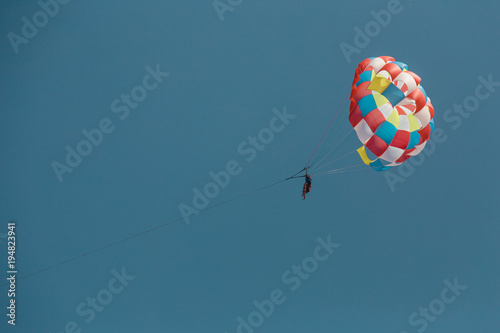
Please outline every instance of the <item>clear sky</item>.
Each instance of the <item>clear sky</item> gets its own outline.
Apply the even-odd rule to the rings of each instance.
[[[1,1],[0,5],[1,55],[0,97],[0,264],[2,277],[7,276],[7,222],[17,220],[16,327],[7,324],[8,286],[2,283],[0,331],[30,333],[91,332],[242,332],[392,332],[497,333],[500,329],[499,238],[498,105],[500,101],[499,32],[500,1],[429,0],[373,1],[221,0],[216,11],[213,1],[71,1],[66,4],[30,1]],[[189,225],[182,220],[180,204],[193,208],[193,188],[202,189],[213,180],[209,173],[230,169],[230,182],[209,200],[211,206],[286,178],[303,167],[351,84],[356,65],[366,57],[388,55],[408,64],[419,76],[435,108],[435,123],[441,134],[418,165],[382,173],[367,171],[315,177],[309,198],[301,201],[302,180],[289,181],[190,217]],[[261,133],[267,143],[251,150],[251,138]],[[145,233],[139,233],[177,219],[174,224]],[[61,265],[57,265],[95,249],[100,250]],[[88,156],[78,158],[67,150],[79,150]],[[139,234],[127,241],[101,249],[109,244]],[[347,113],[340,116],[338,126],[346,123]],[[369,37],[355,36],[368,28]],[[354,140],[346,151],[359,147]],[[41,4],[50,15],[40,14]]]

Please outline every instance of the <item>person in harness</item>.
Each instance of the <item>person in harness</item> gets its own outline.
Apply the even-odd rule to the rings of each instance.
[[[310,192],[311,188],[311,178],[307,173],[305,176],[305,182],[303,186],[302,196],[304,201],[306,197],[306,194]]]

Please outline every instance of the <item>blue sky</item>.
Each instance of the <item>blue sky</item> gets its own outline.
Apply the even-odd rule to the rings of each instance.
[[[273,312],[255,327],[239,328],[239,332],[474,332],[492,333],[500,330],[498,269],[499,233],[497,129],[500,116],[496,109],[500,99],[498,52],[500,2],[491,1],[379,1],[232,1],[221,20],[212,1],[121,1],[72,1],[52,11],[35,35],[13,45],[11,33],[23,38],[23,16],[31,23],[41,8],[37,1],[0,3],[2,42],[0,145],[2,156],[0,186],[0,238],[2,273],[5,277],[7,221],[17,220],[17,326],[9,325],[2,310],[1,332],[238,332],[239,316],[247,323],[259,304],[282,292]],[[368,56],[389,55],[405,63],[420,76],[435,109],[435,123],[441,134],[434,148],[418,166],[389,171],[398,181],[391,186],[386,174],[366,171],[316,177],[308,200],[300,200],[302,181],[288,181],[191,217],[189,225],[182,220],[179,204],[192,205],[193,190],[213,181],[209,173],[226,169],[229,161],[236,161],[240,169],[210,202],[211,206],[286,178],[303,167],[352,82],[356,65]],[[53,169],[54,160],[64,165],[68,147],[76,150],[85,130],[106,129],[99,144],[60,180]],[[293,117],[250,161],[237,148],[259,133],[284,109]],[[340,43],[355,45],[356,26],[363,30],[375,19],[372,13],[389,8],[398,12],[347,60]],[[328,254],[294,291],[287,277],[296,265],[311,263],[315,253]],[[483,94],[489,93],[472,112],[456,113],[453,108],[476,94],[479,85]],[[64,264],[58,264],[176,219],[181,220]],[[147,93],[141,103],[127,105],[124,95]],[[427,318],[419,312],[432,304],[439,314]],[[315,250],[328,236],[337,248]],[[3,309],[8,303],[6,284],[0,294]],[[449,290],[455,279],[465,290]],[[92,297],[107,304],[91,308]],[[494,82],[486,88],[479,77]],[[357,141],[345,150],[359,148]],[[345,113],[337,125],[348,120]]]

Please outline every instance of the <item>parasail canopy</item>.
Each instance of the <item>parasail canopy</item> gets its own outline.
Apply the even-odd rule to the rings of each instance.
[[[374,170],[381,171],[400,164],[421,152],[424,148],[434,128],[434,109],[424,89],[420,84],[421,80],[418,75],[408,70],[408,66],[388,56],[382,56],[374,58],[367,58],[359,64],[356,70],[351,92],[350,102],[349,121],[363,145],[357,150],[364,163],[371,166]]]

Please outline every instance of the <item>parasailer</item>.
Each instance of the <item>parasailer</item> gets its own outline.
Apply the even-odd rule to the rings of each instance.
[[[306,194],[310,192],[311,188],[311,176],[306,173],[305,178],[305,182],[303,186],[302,195],[304,201],[306,197]]]

